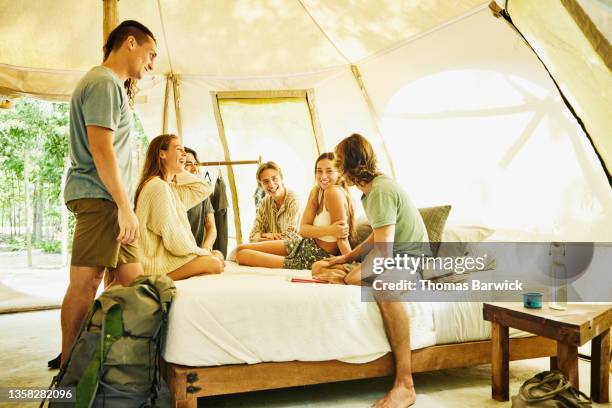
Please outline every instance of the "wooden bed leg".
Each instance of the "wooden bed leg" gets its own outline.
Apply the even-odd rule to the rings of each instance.
[[[192,378],[193,374],[187,373],[174,364],[163,362],[162,367],[162,375],[166,381],[171,394],[172,404],[172,408],[197,408],[197,397],[189,391],[188,383],[190,384],[197,380],[197,376]]]
[[[556,355],[554,356],[550,356],[550,370],[558,370],[558,360]]]
[[[172,403],[172,407],[175,408],[197,408],[197,399],[198,398],[195,397],[186,399],[178,400],[177,400],[173,398]]]
[[[592,340],[591,379],[591,398],[598,403],[605,403],[609,402],[609,381],[610,359],[610,328]]]
[[[492,398],[498,401],[509,401],[509,328],[498,323],[492,322],[492,339],[491,360],[492,364],[491,368],[492,372]]]

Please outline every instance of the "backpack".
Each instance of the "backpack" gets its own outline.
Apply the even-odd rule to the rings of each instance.
[[[519,390],[519,394],[512,397],[512,408],[525,408],[530,407],[553,408],[591,408],[591,400],[582,392],[572,387],[568,380],[561,372],[555,370],[542,372],[529,379],[523,383]]]
[[[63,387],[73,387],[76,391],[76,403],[50,402],[49,407],[60,407],[73,406],[78,408],[85,407],[145,407],[154,406],[159,384],[159,358],[161,350],[161,340],[168,314],[169,307],[176,290],[172,280],[166,276],[141,276],[137,277],[128,287],[114,286],[106,290],[94,302],[70,351],[67,362],[52,382],[50,388]]]

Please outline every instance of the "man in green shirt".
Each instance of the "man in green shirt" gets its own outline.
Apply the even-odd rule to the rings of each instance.
[[[363,194],[361,200],[367,217],[373,231],[367,239],[347,254],[318,262],[313,265],[313,277],[334,282],[343,282],[347,284],[362,285],[362,276],[361,265],[355,263],[366,255],[367,248],[371,249],[367,256],[377,255],[389,258],[397,255],[420,256],[428,254],[428,246],[423,244],[428,238],[424,222],[417,209],[397,182],[379,172],[374,151],[369,142],[362,135],[354,134],[339,143],[335,150],[337,167],[349,185],[355,185]],[[375,298],[379,307],[390,346],[395,358],[396,370],[396,378],[392,389],[373,406],[376,408],[403,408],[413,405],[417,399],[412,377],[409,316],[403,304],[397,301],[390,301],[375,293]]]
[[[363,189],[362,204],[368,221],[373,229],[394,225],[393,243],[393,255],[404,254],[420,257],[423,253],[423,242],[428,242],[428,235],[421,215],[398,183],[384,174],[379,174]]]

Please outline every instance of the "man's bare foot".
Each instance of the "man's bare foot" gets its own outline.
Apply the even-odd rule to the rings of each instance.
[[[371,408],[406,408],[412,405],[416,402],[416,394],[415,390],[413,386],[398,385],[394,385],[394,387],[381,399],[374,404]]]

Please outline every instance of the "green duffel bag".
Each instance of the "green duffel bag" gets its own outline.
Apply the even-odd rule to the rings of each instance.
[[[72,406],[79,408],[95,406],[122,407],[143,407],[153,405],[159,385],[159,358],[161,350],[161,340],[168,314],[169,307],[176,290],[173,281],[166,276],[153,277],[149,276],[139,276],[128,287],[114,286],[106,290],[94,302],[72,347],[65,366],[53,380],[52,387],[76,387],[76,403],[65,404],[51,403],[49,407]]]
[[[519,390],[519,394],[512,397],[512,408],[529,408],[533,407],[544,408],[582,408],[591,407],[591,400],[582,392],[572,387],[566,377],[558,370],[541,372],[523,383]]]

